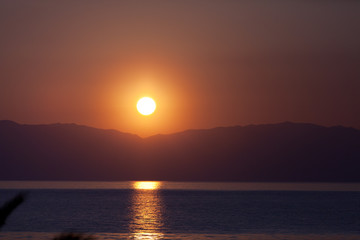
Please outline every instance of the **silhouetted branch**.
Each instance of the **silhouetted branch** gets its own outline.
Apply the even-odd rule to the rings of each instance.
[[[52,239],[55,240],[94,240],[97,239],[90,235],[86,235],[78,233],[63,233],[56,237]]]
[[[0,209],[0,228],[4,225],[5,225],[6,220],[8,217],[14,210],[17,207],[24,201],[26,193],[20,193],[4,204]]]

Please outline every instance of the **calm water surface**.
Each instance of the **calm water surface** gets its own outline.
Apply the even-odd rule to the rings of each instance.
[[[28,198],[10,217],[0,235],[0,239],[50,239],[56,232],[71,231],[93,233],[100,239],[253,239],[261,240],[278,239],[360,239],[360,184],[306,183],[188,183],[177,182],[0,182],[0,205],[23,189],[29,193]]]

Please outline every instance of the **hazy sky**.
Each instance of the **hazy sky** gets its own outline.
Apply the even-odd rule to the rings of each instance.
[[[102,128],[111,128],[143,135],[174,132],[192,128],[209,128],[218,126],[241,125],[289,121],[314,123],[324,125],[342,125],[360,128],[360,1],[350,0],[334,1],[312,0],[222,1],[167,1],[34,1],[0,0],[0,119],[7,119],[25,123],[77,123]],[[145,95],[153,97],[157,102],[158,108],[154,115],[146,118],[138,114],[135,107],[138,98]]]

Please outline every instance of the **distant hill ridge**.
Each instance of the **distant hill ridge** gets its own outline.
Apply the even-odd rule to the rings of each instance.
[[[360,130],[341,126],[327,127],[306,123],[285,123],[226,127],[220,127],[211,129],[189,130],[177,133],[141,138],[135,135],[114,130],[106,130],[71,124],[24,125],[3,119],[0,123],[0,180],[143,180],[204,181],[297,181],[360,182]]]

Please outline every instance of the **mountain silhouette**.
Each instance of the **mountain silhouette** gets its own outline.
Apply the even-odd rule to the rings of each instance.
[[[286,123],[214,128],[205,130],[190,130],[173,134],[157,135],[146,138],[113,130],[105,130],[71,124],[29,125],[22,125],[8,120],[0,121],[0,180],[118,180],[162,180],[185,181],[316,181],[339,182],[360,182],[360,130],[341,126],[327,127],[304,123]]]

